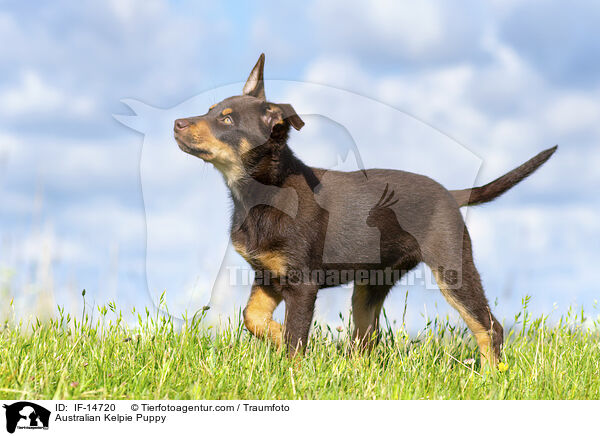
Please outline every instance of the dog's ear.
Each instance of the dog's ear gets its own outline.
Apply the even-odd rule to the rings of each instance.
[[[264,120],[272,132],[276,125],[282,125],[286,121],[297,130],[300,130],[305,124],[303,121],[290,104],[267,104],[265,111]]]
[[[260,99],[265,101],[264,78],[263,80],[265,56],[263,52],[259,58],[256,64],[252,70],[243,88],[243,95],[249,95]]]

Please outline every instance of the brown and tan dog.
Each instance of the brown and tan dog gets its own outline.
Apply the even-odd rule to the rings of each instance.
[[[265,98],[263,75],[264,55],[261,55],[244,86],[242,95],[228,98],[210,108],[205,115],[176,120],[174,127],[176,140],[182,150],[213,164],[222,174],[230,191],[234,207],[231,224],[231,238],[235,248],[255,270],[255,280],[244,314],[245,325],[255,336],[271,338],[278,345],[285,341],[292,355],[307,344],[317,293],[320,289],[354,281],[352,304],[355,338],[367,346],[377,338],[380,311],[387,294],[402,275],[424,262],[430,267],[444,297],[460,314],[476,338],[483,359],[494,365],[499,362],[504,330],[491,312],[472,258],[471,241],[459,208],[491,201],[525,178],[551,157],[556,147],[544,151],[512,171],[485,186],[451,192],[426,176],[395,170],[379,169],[351,172],[341,172],[309,167],[297,158],[287,144],[290,126],[300,131],[304,123],[290,105],[270,103]],[[285,301],[285,329],[271,317],[281,300]],[[278,189],[291,188],[298,196],[278,196]],[[293,215],[285,212],[292,201],[297,203],[297,213]]]

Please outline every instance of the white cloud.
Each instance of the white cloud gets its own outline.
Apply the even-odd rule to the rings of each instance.
[[[25,70],[20,77],[19,84],[12,88],[5,88],[0,94],[0,106],[3,116],[18,117],[29,115],[51,114],[57,111],[63,111],[66,115],[85,116],[90,115],[94,108],[94,102],[87,97],[79,96],[72,96],[65,94],[62,90],[47,83],[42,79],[41,75],[32,70]]]
[[[21,143],[19,138],[11,134],[0,132],[0,166],[3,160],[7,160],[10,156],[16,152],[19,147]]]
[[[35,199],[26,194],[18,192],[12,192],[8,190],[0,189],[0,194],[2,199],[3,219],[8,221],[9,217],[16,218],[20,218],[24,216],[29,216],[34,212],[35,206]],[[10,228],[8,224],[5,224],[5,232],[7,228]],[[0,182],[2,182],[1,177]]]
[[[116,243],[128,247],[137,247],[144,241],[145,231],[145,217],[143,211],[119,203],[109,198],[95,197],[88,201],[72,204],[51,215],[64,228],[68,228],[70,234],[77,235],[81,238],[83,243],[89,246],[100,242],[104,244]],[[104,232],[94,235],[89,229],[104,229]]]
[[[471,2],[462,5],[469,10],[469,19],[447,3],[440,1],[429,2],[397,1],[387,0],[378,2],[314,2],[310,9],[310,16],[321,39],[325,52],[349,52],[359,55],[364,59],[376,63],[403,60],[414,63],[443,62],[460,55],[469,54],[478,55],[481,49],[481,40],[486,19],[485,7],[478,2]]]
[[[514,284],[517,295],[528,293],[538,294],[556,286],[550,282],[558,277],[562,277],[568,285],[561,290],[567,295],[575,295],[589,292],[597,288],[593,274],[597,260],[596,249],[593,243],[600,231],[600,223],[597,218],[597,213],[585,204],[565,207],[561,204],[535,205],[522,204],[510,206],[502,205],[501,199],[496,205],[478,208],[474,207],[469,209],[467,221],[473,242],[476,263],[490,283],[489,287],[498,291],[498,284],[511,276],[516,278],[530,276],[534,283],[528,279]],[[536,272],[533,276],[529,275],[532,271]],[[569,275],[564,277],[566,270]]]
[[[544,112],[543,117],[550,128],[558,134],[562,135],[571,134],[577,134],[583,131],[590,130],[600,137],[600,93],[594,93],[594,95],[573,92],[571,93],[561,93],[552,101],[550,105]]]
[[[339,56],[325,56],[314,58],[307,68],[304,77],[306,81],[315,83],[326,84],[333,84],[337,87],[355,92],[362,93],[370,89],[371,81],[371,77],[362,69],[357,60],[351,57],[337,55]]]
[[[369,4],[365,3],[357,4],[358,7],[351,9],[355,23],[361,22],[366,27],[376,31],[380,39],[378,44],[385,44],[407,53],[411,56],[417,56],[422,53],[435,49],[443,40],[444,34],[442,13],[437,4],[420,2],[385,0]],[[339,11],[343,2],[339,4],[326,4],[331,10],[332,15]],[[323,11],[321,6],[319,14],[328,14],[327,10]],[[347,27],[358,34],[352,26]]]
[[[124,26],[126,25],[139,24],[139,17],[151,16],[155,17],[160,15],[166,13],[165,3],[160,0],[110,0],[108,4],[111,10]]]
[[[19,261],[32,264],[40,264],[45,262],[43,258],[48,257],[49,261],[59,261],[69,263],[88,264],[94,259],[84,245],[72,237],[59,237],[51,224],[46,223],[42,228],[27,235],[20,241],[15,249]]]

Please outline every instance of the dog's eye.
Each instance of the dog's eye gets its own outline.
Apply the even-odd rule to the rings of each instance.
[[[229,116],[225,116],[225,117],[221,119],[222,122],[229,125],[233,124],[233,121],[231,117]]]

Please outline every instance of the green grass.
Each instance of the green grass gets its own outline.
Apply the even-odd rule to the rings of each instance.
[[[464,328],[451,326],[447,320],[434,319],[417,335],[409,338],[405,332],[386,329],[380,343],[372,353],[363,355],[348,353],[349,343],[338,331],[315,327],[305,357],[292,360],[266,343],[251,337],[237,324],[215,335],[196,321],[187,321],[177,328],[171,318],[145,312],[134,327],[125,324],[113,304],[99,309],[93,322],[86,314],[78,321],[60,311],[56,319],[27,326],[20,323],[6,324],[0,333],[0,398],[9,399],[386,399],[600,399],[600,341],[597,321],[584,323],[584,313],[567,313],[556,325],[548,326],[546,317],[531,320],[525,308],[515,318],[514,326],[507,330],[503,361],[509,366],[507,371],[489,371],[466,359],[478,358],[477,346]]]

